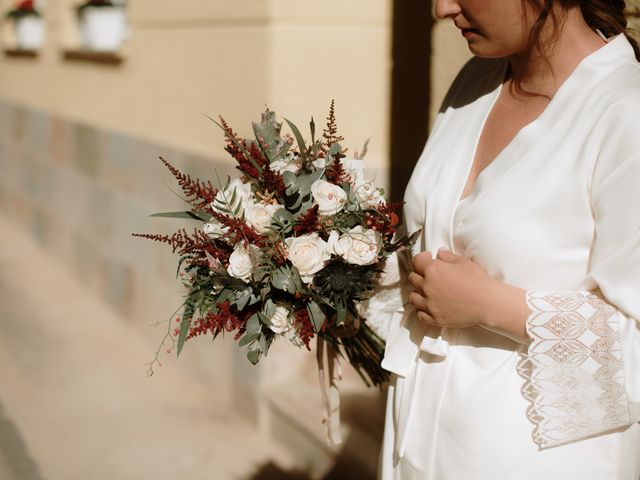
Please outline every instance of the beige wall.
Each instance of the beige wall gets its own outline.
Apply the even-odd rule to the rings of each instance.
[[[435,21],[432,32],[431,82],[432,88],[431,102],[430,111],[431,125],[433,125],[433,120],[438,111],[443,100],[453,80],[461,68],[472,55],[469,50],[466,41],[462,36],[451,20]]]
[[[349,147],[356,148],[371,136],[370,165],[383,171],[387,161],[388,140],[390,24],[390,0],[362,0],[313,2],[309,0],[129,0],[131,35],[121,50],[125,60],[121,66],[98,66],[90,63],[65,61],[60,58],[61,50],[75,44],[76,36],[72,6],[76,0],[47,0],[45,15],[49,38],[38,60],[0,58],[0,97],[99,127],[113,129],[196,153],[218,157],[222,155],[222,136],[202,114],[214,116],[221,112],[240,133],[248,134],[251,120],[256,119],[266,105],[305,127],[311,114],[322,122],[331,99],[336,98],[339,125]],[[6,9],[12,2],[3,0],[2,5]],[[386,176],[381,171],[380,179],[384,184]]]

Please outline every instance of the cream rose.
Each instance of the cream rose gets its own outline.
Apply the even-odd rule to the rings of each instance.
[[[225,189],[219,191],[211,204],[211,208],[221,213],[227,214],[226,210],[230,210],[233,212],[239,210],[240,215],[247,205],[251,203],[252,195],[250,183],[243,183],[241,179],[237,178],[234,178]],[[234,196],[234,190],[235,192],[235,199]]]
[[[233,277],[247,281],[251,276],[254,266],[254,253],[250,248],[248,249],[239,242],[235,247],[229,258],[229,265],[227,269],[228,273]]]
[[[281,305],[277,305],[273,314],[269,318],[269,327],[274,333],[278,334],[282,334],[288,331],[291,327],[289,320],[289,312],[287,308]]]
[[[248,224],[255,228],[256,232],[263,234],[268,232],[272,221],[273,215],[283,207],[281,205],[265,204],[258,203],[250,205],[245,208],[245,218]]]
[[[356,195],[361,205],[365,207],[373,207],[377,206],[380,202],[384,202],[384,198],[380,188],[376,187],[372,182],[366,182],[356,186]]]
[[[336,254],[340,256],[350,263],[360,265],[369,265],[377,262],[380,245],[380,233],[370,229],[365,229],[361,226],[357,226],[341,236],[336,240],[334,235],[331,244],[331,250]]]
[[[341,187],[321,179],[314,182],[311,187],[311,192],[315,202],[319,207],[319,213],[322,215],[333,215],[339,212],[345,205],[347,201],[347,194]]]
[[[330,257],[327,243],[314,233],[309,235],[304,235],[297,237],[292,237],[285,239],[287,250],[287,257],[298,270],[304,283],[309,283],[313,280],[313,275],[323,268],[325,263]]]

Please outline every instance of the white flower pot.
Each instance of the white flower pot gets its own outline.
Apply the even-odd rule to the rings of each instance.
[[[15,25],[16,38],[18,49],[35,50],[39,49],[43,46],[45,36],[44,23],[41,17],[34,16],[26,16],[16,20]]]
[[[83,14],[83,18],[80,23],[80,29],[81,39],[86,42],[85,47],[92,50],[99,51],[115,51],[120,47],[126,35],[126,17],[124,8],[112,7],[89,7],[84,10]]]

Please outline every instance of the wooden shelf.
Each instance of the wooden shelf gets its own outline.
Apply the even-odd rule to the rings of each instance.
[[[4,49],[4,53],[6,57],[21,58],[37,58],[39,54],[38,50],[25,49],[13,48],[8,49]]]
[[[76,49],[78,50],[70,49],[62,52],[63,59],[71,61],[79,61],[97,63],[107,65],[119,65],[125,60],[118,52],[106,52]]]

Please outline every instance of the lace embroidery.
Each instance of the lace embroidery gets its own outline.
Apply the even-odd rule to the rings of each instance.
[[[522,392],[530,404],[526,414],[535,425],[533,439],[542,449],[584,438],[630,424],[629,404],[625,389],[622,356],[617,317],[619,313],[615,308],[593,293],[586,291],[558,292],[527,291],[526,296],[527,304],[532,311],[526,322],[527,331],[533,340],[518,366],[518,372],[525,380]]]

